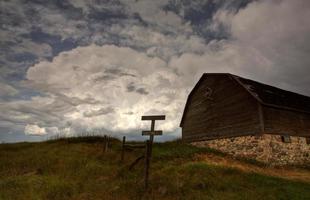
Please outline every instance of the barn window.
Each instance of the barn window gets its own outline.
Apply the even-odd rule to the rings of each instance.
[[[212,96],[211,98],[213,91],[211,88],[207,87],[204,95],[205,95],[206,99],[212,100]]]
[[[306,143],[309,144],[310,144],[310,137],[306,137]]]
[[[281,136],[281,138],[282,142],[286,143],[290,143],[291,141],[290,136],[286,135],[285,136]]]

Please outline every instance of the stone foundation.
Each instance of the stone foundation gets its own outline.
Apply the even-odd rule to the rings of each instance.
[[[247,136],[214,140],[195,142],[191,143],[196,146],[208,147],[227,153],[235,157],[248,158],[252,159],[275,166],[290,165],[295,165],[310,166],[310,144],[306,144],[306,138],[302,137],[296,137],[290,136],[291,142],[287,143],[282,142],[281,137],[282,136],[265,134],[261,136]]]

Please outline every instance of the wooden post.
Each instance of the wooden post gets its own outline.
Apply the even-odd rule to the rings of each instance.
[[[105,150],[103,151],[108,152],[109,144],[109,138],[110,140],[109,136],[106,136],[105,149]]]
[[[107,152],[108,150],[109,141],[109,137],[105,135],[104,136],[104,147],[103,145],[104,152]]]
[[[124,160],[125,144],[126,140],[126,136],[123,136],[122,146],[121,157],[121,162],[125,161]]]
[[[103,146],[103,151],[105,154],[105,150],[106,140],[106,135],[104,135],[103,140],[104,141]]]
[[[147,140],[146,143],[145,162],[145,190],[149,189],[148,188],[149,176],[149,172],[150,162],[152,154],[152,146],[154,138],[154,136],[162,135],[162,131],[157,130],[156,132],[155,127],[155,120],[165,120],[165,115],[156,115],[152,116],[142,116],[141,120],[151,120],[151,130],[149,131],[142,131],[142,135],[145,136],[150,136],[150,140]]]
[[[154,132],[155,125],[155,121],[153,118],[151,121],[151,132]],[[153,143],[154,136],[152,133],[150,136],[150,142]]]
[[[151,134],[150,137],[149,151],[149,155],[151,158],[152,154],[152,147],[154,139],[154,134]],[[155,121],[153,118],[151,121],[151,132],[152,132],[156,131],[154,130],[155,126]]]
[[[150,158],[150,142],[148,139],[146,142],[145,160],[145,178],[144,182],[145,186],[145,190],[149,189],[148,188],[149,176]]]

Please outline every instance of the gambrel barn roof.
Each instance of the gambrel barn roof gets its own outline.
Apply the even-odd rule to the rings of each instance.
[[[261,83],[248,79],[237,76],[232,74],[226,73],[204,73],[189,95],[185,107],[180,125],[182,127],[184,116],[187,111],[188,103],[190,98],[193,93],[198,87],[202,82],[205,79],[209,76],[215,75],[226,76],[231,79],[236,81],[238,83],[252,96],[260,103],[266,106],[273,107],[286,110],[290,110],[296,112],[300,112],[310,114],[310,97],[292,92]]]

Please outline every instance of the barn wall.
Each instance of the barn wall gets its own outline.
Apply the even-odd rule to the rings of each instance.
[[[223,137],[231,137],[239,135],[243,135],[256,134],[261,132],[258,110],[258,105],[255,99],[249,95],[247,91],[234,80],[227,76],[219,75],[212,75],[202,80],[201,84],[192,92],[192,94],[188,100],[187,106],[187,111],[184,116],[182,131],[182,139],[189,141],[193,141]],[[212,88],[212,95],[208,98],[205,94],[208,88]]]
[[[300,137],[295,136],[291,137],[291,143],[285,143],[281,141],[281,136],[265,134],[258,137],[254,136],[245,136],[233,138],[226,139],[208,140],[210,141],[193,142],[192,144],[196,146],[213,148],[231,155],[238,158],[243,158],[254,159],[267,164],[275,166],[288,165],[293,165],[310,166],[310,144],[306,144],[306,138]]]
[[[301,136],[310,136],[310,114],[308,114],[297,112],[280,109],[269,107],[263,106],[264,123],[265,127],[265,133],[278,134],[283,134]]]

